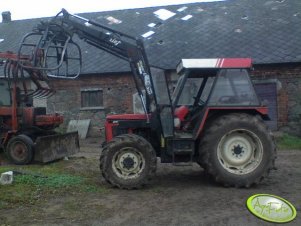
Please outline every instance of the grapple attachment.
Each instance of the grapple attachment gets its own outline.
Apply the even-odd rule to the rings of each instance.
[[[35,148],[35,156],[34,160],[39,162],[43,162],[44,163],[49,162],[66,157],[68,157],[75,154],[80,151],[79,145],[79,141],[78,132],[73,132],[71,133],[61,134],[57,135],[43,136],[37,138],[36,140],[34,150]]]
[[[25,55],[29,57],[30,63],[19,60],[19,65],[23,68],[42,71],[47,77],[64,78],[76,78],[80,74],[82,63],[81,51],[79,45],[72,40],[72,33],[69,33],[67,29],[62,27],[59,23],[54,17],[53,22],[41,22],[34,31],[25,35],[21,42],[18,52],[18,59]]]
[[[39,98],[46,98],[51,96],[56,92],[51,88],[47,82],[48,78],[43,73],[41,70],[35,70],[29,67],[31,64],[29,57],[24,55],[20,56],[11,52],[1,53],[0,51],[0,58],[5,60],[4,67],[4,78],[11,84],[16,84],[22,92],[24,98],[32,97]],[[36,87],[28,87],[27,79],[30,79],[35,86]],[[27,65],[27,68],[22,68],[21,64]]]

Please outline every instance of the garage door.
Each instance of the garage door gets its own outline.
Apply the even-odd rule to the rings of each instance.
[[[271,83],[265,83],[259,82],[261,83],[254,83],[255,90],[260,99],[266,103],[269,109],[269,116],[271,119],[271,121],[268,121],[267,124],[270,128],[272,130],[276,130],[278,129],[277,122],[277,85],[275,82]]]

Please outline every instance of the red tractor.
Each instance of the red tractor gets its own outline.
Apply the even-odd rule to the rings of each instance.
[[[255,92],[248,73],[252,65],[250,59],[182,59],[176,68],[180,77],[173,93],[172,88],[162,70],[155,69],[151,71],[142,41],[136,38],[102,25],[94,21],[70,14],[65,9],[49,22],[39,24],[34,33],[35,37],[40,34],[41,38],[31,51],[34,59],[44,59],[33,63],[35,67],[44,69],[51,76],[65,78],[75,77],[79,74],[60,73],[57,69],[64,65],[68,65],[69,60],[78,60],[81,66],[80,49],[78,54],[68,54],[67,47],[68,43],[75,44],[72,40],[73,35],[77,34],[79,38],[96,47],[128,61],[131,67],[138,94],[144,110],[144,114],[107,115],[105,126],[106,140],[100,158],[100,167],[102,174],[107,181],[114,186],[127,189],[139,188],[148,183],[155,173],[158,156],[163,163],[173,163],[177,165],[189,165],[195,162],[201,166],[218,182],[226,186],[247,187],[258,183],[273,169],[276,156],[276,149],[272,135],[264,121],[269,119],[267,107],[262,105]],[[20,49],[28,45],[28,39],[32,36],[28,35],[23,39]],[[53,56],[52,52],[56,53],[56,65],[52,62]],[[54,45],[56,51],[52,51]]]
[[[270,131],[264,123],[268,118],[268,109],[260,104],[247,71],[251,68],[251,59],[182,59],[177,68],[180,77],[172,96],[168,87],[167,80],[162,73],[152,72],[152,82],[156,99],[155,110],[146,115],[137,114],[129,115],[108,115],[106,121],[106,142],[100,159],[103,176],[112,184],[124,188],[135,188],[147,183],[150,178],[154,175],[157,162],[156,157],[160,157],[162,163],[173,163],[177,165],[189,164],[196,162],[217,181],[227,186],[248,187],[255,183],[259,183],[273,167],[276,155],[274,142]]]
[[[18,65],[18,61],[29,65],[29,60],[27,56],[18,56],[15,54],[9,52],[5,53],[0,53],[0,59],[4,60],[3,66],[5,71],[0,79],[0,146],[5,152],[10,161],[16,164],[27,164],[33,161],[48,162],[71,155],[79,151],[78,133],[58,134],[54,133],[54,129],[63,123],[63,117],[58,114],[46,114],[46,108],[42,107],[33,107],[33,98],[45,98],[50,95],[52,95],[54,91],[45,84],[45,80],[39,70],[33,70],[28,68],[25,70]],[[34,91],[29,89],[29,82],[35,85]]]

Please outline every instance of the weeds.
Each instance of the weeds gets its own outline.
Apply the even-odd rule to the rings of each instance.
[[[106,192],[106,189],[98,183],[98,181],[81,174],[81,171],[68,170],[73,163],[72,161],[61,161],[44,165],[11,166],[4,166],[0,167],[0,173],[8,171],[15,171],[13,184],[10,185],[0,186],[0,209],[13,207],[17,205],[32,205],[46,200],[54,195],[62,195],[67,193],[77,195],[83,195],[86,193],[101,193]]]
[[[281,149],[301,150],[301,138],[291,135],[287,134],[283,134],[282,136],[276,139],[278,148]]]
[[[15,181],[15,182],[20,184],[36,186],[52,188],[63,188],[81,185],[85,179],[77,176],[68,175],[64,174],[60,175],[59,174],[55,174],[47,177],[41,177],[29,175],[20,175],[16,176]]]

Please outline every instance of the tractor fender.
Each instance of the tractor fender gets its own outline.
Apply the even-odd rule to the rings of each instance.
[[[246,113],[252,115],[256,115],[265,121],[269,121],[270,119],[269,115],[268,114],[268,108],[266,107],[209,107],[205,109],[204,108],[203,116],[200,122],[198,127],[196,127],[193,133],[193,135],[194,139],[198,139],[200,137],[201,133],[204,129],[207,124],[214,120],[214,118],[218,117],[224,114],[228,114],[236,112],[237,113]]]

